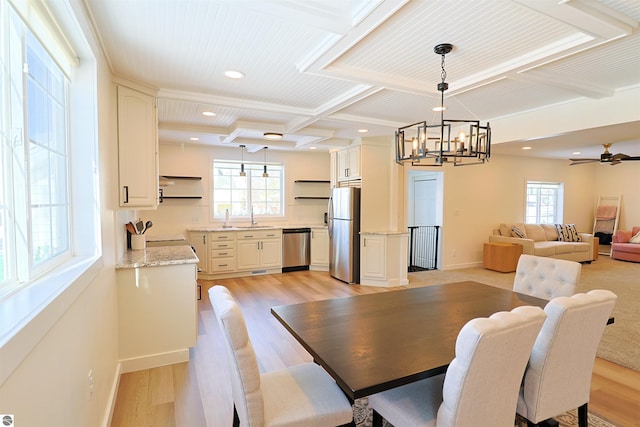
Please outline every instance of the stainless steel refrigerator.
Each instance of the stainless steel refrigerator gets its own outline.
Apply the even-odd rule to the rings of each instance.
[[[360,279],[360,193],[360,188],[350,187],[334,188],[331,194],[328,207],[328,229],[330,242],[329,267],[331,276],[347,283],[359,283]]]

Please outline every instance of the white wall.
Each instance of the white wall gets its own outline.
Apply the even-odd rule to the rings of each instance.
[[[97,69],[98,94],[86,94],[90,98],[97,97],[99,111],[97,117],[99,128],[95,130],[99,143],[100,195],[101,209],[100,213],[103,265],[99,267],[95,277],[61,316],[49,326],[49,330],[27,355],[22,355],[22,361],[0,387],[0,412],[15,414],[15,426],[28,427],[51,426],[76,426],[80,427],[106,425],[118,373],[117,356],[117,305],[114,262],[118,255],[115,244],[116,228],[116,215],[114,209],[117,172],[115,136],[111,114],[115,102],[109,95],[111,88],[111,73],[92,36],[80,0],[72,0],[73,9],[83,30],[88,36],[91,48],[98,58]],[[93,371],[94,391],[90,399],[88,391],[88,372]]]
[[[502,222],[524,222],[526,181],[531,180],[564,182],[564,222],[575,223],[580,231],[591,232],[592,228],[596,178],[591,167],[568,166],[568,162],[564,160],[553,160],[493,155],[489,163],[482,165],[455,167],[447,165],[438,169],[444,173],[444,205],[443,220],[441,232],[442,244],[441,264],[443,269],[450,269],[481,265],[483,242],[488,241],[489,234]]]
[[[226,160],[241,160],[241,150],[236,146],[229,148],[214,147],[188,143],[186,144],[160,144],[159,152],[160,174],[178,176],[201,176],[203,180],[204,195],[203,199],[167,199],[155,210],[140,211],[139,215],[144,221],[151,220],[154,224],[152,229],[148,232],[149,236],[172,234],[185,234],[187,228],[203,226],[216,227],[223,225],[223,220],[214,220],[210,211],[211,195],[212,162],[216,158]],[[266,221],[257,220],[262,224],[310,225],[321,224],[324,220],[323,213],[327,211],[327,200],[296,200],[294,195],[303,195],[305,190],[300,184],[294,184],[294,180],[330,180],[330,155],[326,152],[268,150],[266,162],[282,162],[285,166],[285,217]],[[244,158],[245,162],[264,162],[264,152],[250,153],[245,152]],[[231,223],[248,225],[250,218],[231,218]],[[329,187],[327,183],[327,196]]]

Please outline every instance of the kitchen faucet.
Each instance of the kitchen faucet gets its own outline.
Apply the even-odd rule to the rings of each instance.
[[[253,225],[257,225],[257,221],[254,220],[254,215],[253,204],[251,207],[250,217],[251,215],[251,223],[252,227]]]

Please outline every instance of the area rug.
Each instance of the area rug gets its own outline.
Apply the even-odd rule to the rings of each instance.
[[[372,412],[368,407],[368,402],[367,398],[363,398],[356,400],[353,406],[354,410],[354,420],[357,427],[372,427]],[[578,426],[577,410],[573,410],[555,418],[559,423],[560,427],[571,427]],[[588,419],[588,425],[591,427],[623,427],[616,424],[611,423],[597,415],[589,412]],[[514,421],[514,427],[526,427],[526,420],[519,418]],[[383,427],[394,427],[385,420],[383,420]]]
[[[640,264],[612,259],[607,256],[600,255],[598,259],[590,264],[583,264],[581,277],[575,292],[586,292],[593,289],[607,289],[613,291],[618,297],[614,311],[615,323],[606,327],[597,354],[601,358],[640,372],[640,346],[636,343],[640,342],[640,287],[638,278],[640,277]],[[515,273],[501,273],[476,267],[462,269],[446,270],[435,270],[413,273],[409,273],[409,286],[413,287],[453,282],[465,280],[472,280],[508,289],[512,288]]]

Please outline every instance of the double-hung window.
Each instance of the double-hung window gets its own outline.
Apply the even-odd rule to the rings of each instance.
[[[2,1],[2,38],[5,42],[0,47],[0,79],[2,98],[0,109],[1,130],[0,199],[0,298],[70,256],[69,160],[68,135],[68,79],[48,52],[10,6]]]
[[[269,218],[284,216],[283,171],[283,165],[271,163],[267,165],[267,172],[268,176],[264,176],[264,165],[256,163],[244,163],[245,176],[241,176],[241,163],[237,162],[221,160],[213,160],[213,219],[221,219],[225,217],[227,209],[231,217],[250,217],[253,212],[254,217]]]
[[[558,182],[548,182],[528,181],[526,192],[526,204],[525,223],[542,224],[549,224],[562,223],[563,213],[563,184]]]

